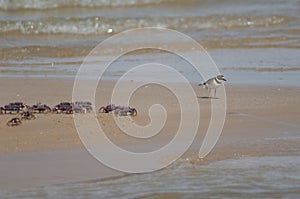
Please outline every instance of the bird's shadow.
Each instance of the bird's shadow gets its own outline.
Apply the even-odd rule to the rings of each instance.
[[[204,96],[197,96],[198,99],[220,99],[218,97],[214,97]]]

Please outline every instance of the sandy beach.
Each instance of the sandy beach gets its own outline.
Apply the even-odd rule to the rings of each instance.
[[[195,141],[190,149],[180,160],[202,165],[218,160],[243,157],[266,156],[275,153],[289,154],[300,149],[299,139],[292,139],[299,137],[299,114],[300,110],[299,87],[258,86],[226,84],[227,100],[227,114],[224,128],[221,136],[217,144],[211,153],[203,159],[198,159],[197,154],[210,118],[210,100],[219,100],[204,98],[209,94],[206,90],[194,85],[201,110],[201,124]],[[48,113],[50,114],[37,114],[35,120],[23,122],[21,126],[9,127],[5,124],[14,115],[0,115],[0,185],[1,189],[15,190],[32,187],[91,179],[99,179],[122,175],[123,173],[117,172],[102,165],[89,155],[82,144],[76,131],[72,115]],[[173,136],[176,131],[180,119],[179,114],[178,104],[172,95],[162,88],[147,88],[136,92],[131,103],[138,111],[138,116],[133,120],[139,124],[144,125],[149,122],[147,108],[154,103],[162,103],[168,111],[168,119],[165,128],[161,131],[159,136],[140,142],[123,134],[115,124],[111,114],[98,114],[97,118],[110,139],[119,146],[132,150],[151,150],[162,146]],[[6,78],[1,78],[0,82],[1,100],[1,105],[16,101],[21,101],[30,105],[40,102],[48,104],[52,107],[62,101],[71,101],[73,83],[72,79]],[[101,82],[96,94],[96,108],[108,104],[111,90],[114,83],[111,81]]]

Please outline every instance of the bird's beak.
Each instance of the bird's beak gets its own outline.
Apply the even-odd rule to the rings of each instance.
[[[224,81],[228,81],[224,78],[223,79]]]

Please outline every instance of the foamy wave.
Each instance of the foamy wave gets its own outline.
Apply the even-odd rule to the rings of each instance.
[[[5,10],[29,9],[46,9],[64,7],[79,7],[77,6],[84,7],[109,7],[130,6],[139,6],[146,5],[157,4],[165,2],[170,2],[174,0],[0,0],[0,9]]]
[[[153,18],[123,18],[111,19],[98,17],[78,18],[50,18],[39,20],[9,21],[0,21],[0,33],[13,31],[25,34],[61,33],[66,34],[81,34],[85,35],[92,34],[98,34],[117,33],[131,28],[154,27],[161,27],[182,30],[221,29],[252,27],[265,27],[277,25],[284,23],[287,19],[283,16],[257,16],[253,17],[237,16],[225,16],[213,15],[215,16],[201,17],[183,17],[173,18],[169,17]]]

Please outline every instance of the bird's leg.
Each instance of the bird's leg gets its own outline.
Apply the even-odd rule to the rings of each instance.
[[[209,97],[211,97],[211,89],[209,87],[208,91],[209,89]]]
[[[216,99],[216,89],[215,87],[215,92],[214,96]]]

